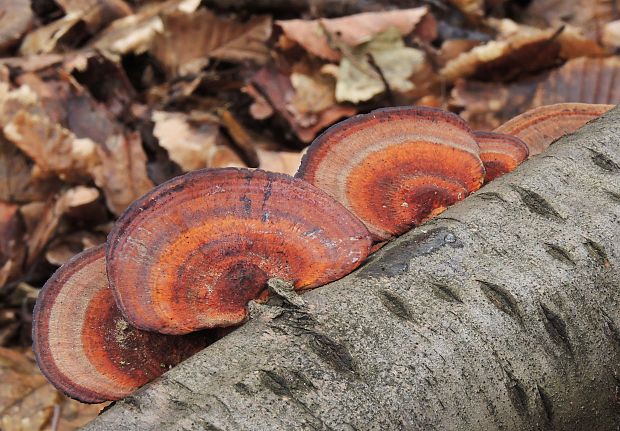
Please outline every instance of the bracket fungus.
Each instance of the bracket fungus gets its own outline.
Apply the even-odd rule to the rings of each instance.
[[[560,137],[575,131],[590,121],[610,110],[615,105],[576,103],[560,103],[556,104],[541,106],[527,111],[513,118],[494,130],[496,132],[512,135],[521,139],[528,147],[530,157],[539,154],[549,147],[551,143]]]
[[[104,246],[98,246],[81,253],[60,268],[48,281],[40,292],[33,315],[33,347],[38,365],[45,376],[60,390],[71,397],[87,403],[93,403],[119,399],[128,395],[144,384],[159,376],[169,368],[205,347],[211,340],[202,332],[179,337],[142,331],[130,326],[117,308],[106,278]]]
[[[361,264],[368,254],[371,244],[370,233],[357,218],[325,193],[304,181],[285,175],[256,170],[226,168],[195,171],[171,180],[157,187],[132,204],[120,218],[108,238],[107,261],[108,276],[118,304],[127,319],[138,328],[173,334],[182,334],[208,327],[227,326],[242,322],[247,315],[246,305],[251,299],[264,298],[268,279],[277,278],[292,282],[297,290],[316,287],[345,276]]]
[[[480,148],[480,156],[485,168],[485,184],[500,176],[513,170],[520,164],[528,158],[529,152],[527,145],[517,137],[505,134],[490,132],[476,131],[474,134]]]
[[[438,214],[482,185],[484,178],[484,169],[475,138],[467,124],[457,115],[437,109],[421,107],[397,107],[375,110],[368,114],[355,116],[330,127],[311,144],[296,175],[324,190],[356,215],[368,228],[377,242],[400,234]]]

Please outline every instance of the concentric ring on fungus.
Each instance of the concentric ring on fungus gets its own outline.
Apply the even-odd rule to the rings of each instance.
[[[142,331],[130,326],[120,313],[109,288],[105,271],[105,249],[103,245],[83,252],[61,267],[47,282],[39,294],[33,316],[33,348],[39,368],[53,385],[69,396],[84,402],[93,403],[120,399],[132,393],[141,386],[161,375],[171,367],[205,347],[212,340],[205,333],[197,333],[178,337]]]
[[[480,187],[484,179],[484,170],[475,137],[465,122],[457,115],[437,109],[422,107],[397,107],[375,110],[368,114],[356,116],[336,124],[315,139],[303,159],[296,176],[305,180],[324,190],[350,210],[367,226],[377,242],[399,235],[433,217]]]
[[[539,154],[549,147],[553,141],[580,128],[588,122],[600,116],[611,109],[615,105],[576,103],[560,103],[551,105],[542,106],[531,109],[511,119],[494,130],[494,132],[512,135],[521,139],[528,147],[530,157]]]
[[[157,187],[135,202],[120,218],[108,238],[107,262],[109,280],[120,308],[131,323],[140,328],[167,333],[181,334],[208,327],[229,326],[245,320],[247,301],[265,296],[266,281],[275,277],[292,282],[298,290],[316,287],[345,276],[361,264],[368,254],[371,243],[370,235],[362,223],[341,205],[319,189],[301,180],[285,175],[255,170],[227,168],[195,171],[171,180]]]
[[[474,133],[480,148],[480,156],[485,168],[485,184],[500,176],[512,171],[519,165],[528,158],[529,152],[527,145],[515,136],[505,134],[489,132],[478,131]]]

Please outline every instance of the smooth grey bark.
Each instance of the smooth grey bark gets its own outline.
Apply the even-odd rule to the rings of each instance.
[[[548,151],[492,183],[432,221],[412,231],[385,247],[359,270],[344,279],[289,300],[280,297],[253,309],[253,317],[247,324],[108,410],[86,428],[92,430],[491,430],[615,430],[620,426],[620,107],[554,144]]]

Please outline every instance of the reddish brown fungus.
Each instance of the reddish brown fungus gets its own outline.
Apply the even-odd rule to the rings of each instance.
[[[187,333],[201,328],[232,325],[245,320],[247,301],[264,296],[267,280],[275,277],[292,282],[297,289],[312,288],[343,277],[357,267],[367,256],[371,243],[370,236],[365,226],[341,205],[319,189],[301,180],[285,175],[255,170],[227,168],[195,171],[162,184],[138,200],[122,215],[109,237],[107,257],[109,279],[118,303],[128,320],[140,328],[169,333]]]
[[[513,135],[521,139],[528,147],[530,156],[539,154],[550,146],[552,142],[564,135],[574,132],[589,121],[598,117],[614,107],[614,105],[574,103],[561,103],[534,108],[513,118],[497,128],[495,132]]]
[[[529,153],[527,145],[517,137],[505,134],[490,132],[483,132],[479,131],[474,133],[480,149],[480,156],[485,168],[485,182],[489,182],[498,177],[513,170],[527,158]]]
[[[324,190],[349,209],[366,224],[376,240],[383,240],[402,233],[436,215],[481,186],[484,176],[484,170],[475,138],[466,123],[456,115],[438,109],[419,107],[397,107],[377,110],[365,115],[359,115],[332,126],[315,140],[302,160],[297,176]]]
[[[206,346],[211,338],[202,332],[179,337],[142,331],[130,326],[122,316],[116,305],[107,281],[105,269],[105,249],[103,245],[83,252],[61,267],[48,281],[40,292],[34,311],[33,322],[33,347],[39,367],[44,374],[57,388],[71,397],[89,403],[120,399],[128,395],[144,384],[159,376],[169,368]]]

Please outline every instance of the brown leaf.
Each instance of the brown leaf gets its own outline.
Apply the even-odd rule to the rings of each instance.
[[[161,15],[180,10],[187,13],[194,12],[200,4],[200,0],[170,0],[162,2],[147,3],[134,14],[117,20],[112,23],[88,44],[89,47],[106,52],[122,55],[130,53],[141,54],[147,51],[150,47],[157,31],[162,29],[163,25]]]
[[[0,200],[11,202],[15,202],[22,203],[34,200],[41,200],[58,188],[59,182],[49,178],[38,180],[32,177],[32,169],[33,163],[16,146],[5,139],[3,133],[0,132]]]
[[[155,124],[153,132],[162,147],[166,149],[171,160],[178,164],[185,172],[210,166],[208,160],[212,151],[217,144],[219,133],[219,125],[206,122],[199,124],[190,124],[186,114],[178,112],[155,111],[151,117]]]
[[[296,173],[299,167],[303,153],[303,152],[272,151],[271,151],[259,149],[258,152],[260,163],[259,167],[264,170],[292,175]]]
[[[335,94],[336,81],[331,76],[315,71],[309,74],[301,73],[292,73],[290,79],[295,92],[291,101],[291,110],[296,117],[305,115],[318,113],[329,108],[336,103]],[[315,124],[311,122],[309,125]]]
[[[18,275],[21,271],[21,267],[25,254],[25,248],[22,239],[24,228],[23,222],[19,213],[19,206],[0,201],[0,289],[8,281]]]
[[[218,145],[211,148],[207,160],[207,164],[211,167],[215,168],[228,167],[248,167],[241,159],[230,147],[223,145]]]
[[[295,90],[289,77],[285,74],[272,67],[263,67],[252,77],[251,82],[268,101],[271,105],[289,124],[298,137],[304,142],[308,142],[312,141],[319,131],[343,117],[354,115],[357,111],[354,107],[346,105],[336,104],[316,114],[315,121],[309,126],[305,126],[301,125],[297,122],[294,114],[290,112],[291,102],[295,96]]]
[[[395,28],[391,28],[377,35],[370,41],[354,48],[343,48],[343,57],[340,63],[336,88],[336,99],[340,102],[346,101],[356,103],[369,100],[373,97],[384,92],[392,91],[402,93],[415,89],[415,85],[409,78],[421,70],[426,62],[426,55],[420,50],[405,46],[401,36]]]
[[[396,28],[402,36],[409,34],[428,12],[428,8],[424,7],[391,11],[362,13],[340,18],[311,20],[292,20],[276,21],[288,38],[295,41],[310,53],[327,60],[336,61],[341,58],[340,52],[333,48],[339,44],[353,47],[369,41],[379,34],[391,28]]]
[[[28,33],[20,45],[19,52],[22,56],[30,55],[47,54],[55,52],[59,46],[68,46],[76,40],[74,32],[84,31],[79,26],[81,19],[80,14],[70,14]]]
[[[565,102],[575,102],[601,104],[620,104],[620,87],[614,84],[620,81],[620,56],[605,58],[578,58],[567,62],[564,66],[529,80],[506,85],[494,83],[458,80],[452,94],[452,104],[466,109],[460,114],[473,128],[481,130],[493,130],[513,117],[534,107]]]
[[[45,255],[46,260],[53,265],[60,266],[67,262],[70,258],[86,249],[105,243],[106,239],[105,235],[101,233],[95,233],[87,231],[78,231],[61,237],[52,241],[47,248]]]
[[[97,53],[88,53],[73,61],[65,61],[63,68],[68,72],[72,73],[81,84],[86,87],[89,91],[96,99],[104,104],[108,111],[117,118],[121,118],[127,110],[136,96],[136,92],[125,72],[122,66],[118,61],[114,61]]]
[[[485,0],[449,0],[453,5],[457,7],[460,11],[471,19],[477,19],[481,18],[484,14]]]
[[[82,21],[85,23],[90,34],[94,34],[106,25],[115,20],[132,14],[131,8],[122,0],[56,0],[56,3],[69,15],[75,15],[80,16]]]
[[[42,83],[32,79],[28,83],[36,88],[39,94],[35,93],[32,88],[24,85],[15,90],[9,90],[7,86],[0,84],[0,118],[5,136],[32,159],[42,176],[57,175],[60,179],[71,182],[82,182],[90,177],[104,191],[109,208],[118,215],[126,206],[153,186],[146,173],[146,156],[142,148],[139,133],[126,133],[105,109],[94,101],[83,89],[62,81],[50,81]],[[70,130],[58,123],[64,122]]]
[[[20,238],[21,224],[19,216],[19,206],[0,201],[0,263],[3,263],[14,255],[14,251],[16,247],[16,241]]]
[[[243,92],[247,94],[253,98],[253,102],[249,109],[250,113],[254,119],[262,120],[268,118],[272,116],[274,112],[273,108],[264,96],[252,85],[247,85],[242,88]]]
[[[536,0],[531,3],[527,10],[526,22],[543,27],[553,26],[557,27],[563,24],[569,24],[583,30],[586,36],[598,40],[600,39],[600,33],[605,23],[615,20],[620,18],[620,10],[617,0]]]
[[[0,53],[6,52],[16,45],[22,37],[32,26],[34,22],[34,17],[31,8],[31,2],[27,0],[0,0]]]
[[[620,20],[616,20],[608,23],[604,26],[602,34],[602,42],[605,46],[616,49],[620,48]]]
[[[206,65],[209,58],[215,58],[239,62],[248,60],[263,63],[267,60],[269,52],[265,43],[271,33],[271,18],[267,16],[252,18],[246,22],[230,19],[223,19],[219,18],[209,10],[202,9],[195,13],[175,12],[162,16],[163,28],[152,40],[151,53],[164,65],[169,75],[174,76],[196,73]]]
[[[88,139],[78,139],[69,131],[50,119],[41,107],[39,97],[27,86],[22,86],[15,90],[9,90],[8,86],[0,84],[0,122],[3,126],[3,131],[6,138],[13,143],[33,160],[44,175],[54,173],[62,179],[73,179],[85,177],[97,164],[96,144]]]
[[[105,193],[107,205],[111,211],[118,215],[133,201],[144,194],[154,186],[152,182],[148,177],[146,167],[147,159],[143,149],[139,132],[132,132],[125,134],[110,136],[106,141],[104,146],[98,146],[97,151],[102,164],[97,166],[90,172],[95,182]]]
[[[96,416],[104,405],[86,405],[67,399],[52,387],[40,373],[34,361],[30,349],[23,351],[0,348],[0,413],[0,428],[4,431],[38,431],[47,429],[56,414],[59,430],[70,430],[85,424]]]
[[[600,55],[604,53],[596,43],[583,38],[574,29],[568,28],[540,30],[529,27],[517,25],[510,20],[503,20],[497,24],[503,34],[503,39],[489,42],[483,45],[478,46],[448,62],[440,72],[442,77],[450,81],[454,81],[459,78],[472,78],[497,81],[510,81],[522,76],[543,70],[555,65],[560,61],[585,55]]]

